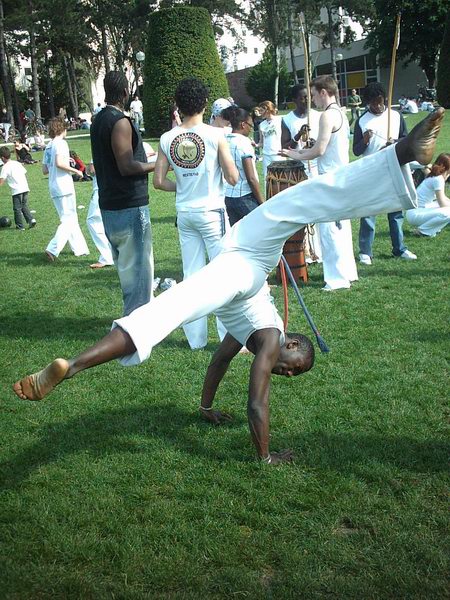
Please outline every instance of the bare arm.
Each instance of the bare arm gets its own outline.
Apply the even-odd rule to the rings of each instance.
[[[250,156],[242,160],[244,170],[247,181],[258,204],[262,204],[264,201],[260,188],[258,176],[255,168],[253,160]]]
[[[214,424],[218,424],[224,420],[230,420],[229,415],[216,411],[210,410],[212,406],[218,387],[228,369],[232,359],[238,354],[242,346],[234,337],[227,333],[213,357],[208,367],[203,386],[200,411],[203,417]]]
[[[233,186],[237,184],[239,180],[239,173],[237,168],[234,162],[227,142],[223,136],[219,141],[218,148],[218,156],[219,162],[223,172],[225,180],[231,185]]]
[[[170,164],[166,156],[159,145],[158,151],[158,156],[155,164],[155,168],[153,180],[153,184],[155,189],[159,189],[170,192],[176,192],[176,182],[170,180],[166,177],[170,168]]]
[[[120,174],[124,176],[142,175],[153,171],[155,167],[154,163],[144,163],[135,160],[133,155],[132,138],[132,127],[127,118],[121,118],[113,127],[111,138],[111,144]]]
[[[290,130],[288,128],[285,124],[283,120],[282,121],[282,125],[281,144],[282,148],[290,148],[290,145],[292,141]]]
[[[437,190],[436,193],[436,198],[438,203],[441,208],[448,207],[450,207],[450,198],[447,197],[444,190]]]
[[[334,113],[337,111],[325,111],[321,116],[319,126],[318,138],[312,148],[297,151],[295,150],[283,150],[279,153],[295,160],[312,160],[321,156],[324,154],[329,143],[334,127],[338,127],[339,124],[336,125],[336,119]]]

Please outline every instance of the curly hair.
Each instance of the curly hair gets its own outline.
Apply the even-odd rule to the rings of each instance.
[[[302,363],[301,373],[304,373],[308,371],[313,367],[315,358],[315,351],[314,346],[310,339],[306,336],[302,334],[296,333],[291,333],[287,332],[286,336],[293,340],[297,341],[297,351],[303,355],[303,365]]]
[[[209,90],[203,82],[196,78],[195,77],[183,79],[178,85],[175,92],[175,101],[181,113],[185,116],[192,116],[201,113],[206,106],[209,94]]]
[[[386,100],[386,91],[384,87],[381,83],[377,82],[368,83],[362,92],[363,99],[366,104],[369,104],[373,100],[381,96]]]
[[[55,117],[50,119],[48,123],[48,127],[49,137],[53,139],[57,136],[62,134],[67,128],[65,121],[60,117]]]
[[[295,84],[290,90],[290,96],[291,100],[296,100],[300,92],[307,91],[306,85],[302,84]]]
[[[248,121],[249,116],[250,116],[248,111],[242,108],[236,106],[232,106],[223,110],[221,113],[222,118],[230,122],[231,126],[233,130],[239,129],[242,122]]]

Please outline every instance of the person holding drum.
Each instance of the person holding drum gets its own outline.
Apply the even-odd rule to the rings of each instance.
[[[330,76],[322,75],[311,81],[311,89],[313,100],[317,107],[323,109],[319,125],[319,132],[317,140],[311,149],[292,150],[288,149],[282,150],[281,154],[297,160],[307,161],[317,158],[319,174],[332,173],[338,168],[349,163],[349,126],[348,121],[337,102],[338,88],[336,81]],[[345,288],[350,288],[352,282],[358,279],[356,264],[353,251],[351,224],[349,219],[323,223],[319,225],[320,240],[321,244],[325,285],[323,290],[328,291]]]
[[[260,140],[259,145],[262,149],[263,159],[263,176],[265,181],[267,174],[267,169],[272,161],[280,160],[279,153],[281,149],[281,126],[282,118],[277,114],[278,110],[274,104],[270,101],[264,101],[258,107],[264,120],[260,124],[259,128],[260,132]]]
[[[255,167],[255,154],[254,147],[249,137],[253,127],[253,122],[249,112],[236,106],[232,106],[222,111],[222,116],[232,125],[232,133],[226,135],[232,156],[239,173],[239,180],[235,185],[225,184],[225,203],[230,224],[232,226],[238,221],[264,201],[260,188],[258,174]]]
[[[215,425],[231,420],[228,414],[212,409],[216,394],[231,361],[245,343],[255,356],[250,371],[247,411],[251,435],[260,461],[270,465],[292,461],[293,451],[269,452],[269,406],[271,374],[291,377],[306,372],[313,366],[314,348],[305,336],[284,334],[281,321],[267,290],[266,276],[278,263],[285,240],[307,223],[360,217],[368,212],[380,214],[398,208],[410,209],[416,205],[416,195],[408,163],[414,160],[426,165],[432,157],[445,111],[439,108],[416,126],[408,137],[376,154],[285,190],[250,213],[236,224],[222,239],[220,252],[209,264],[189,278],[160,295],[128,316],[114,321],[112,330],[102,339],[76,357],[69,360],[58,358],[41,371],[19,379],[13,386],[14,393],[22,400],[41,400],[62,382],[89,368],[117,359],[125,366],[140,364],[150,356],[153,348],[181,324],[214,312],[221,314],[229,332],[214,355],[206,373],[199,410],[202,417]]]

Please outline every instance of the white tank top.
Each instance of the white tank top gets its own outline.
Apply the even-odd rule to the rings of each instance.
[[[328,106],[326,110],[336,110],[340,113],[341,121],[341,125],[338,130],[332,133],[324,155],[318,158],[318,164],[319,174],[327,173],[335,170],[339,167],[349,163],[349,126],[347,118],[343,114],[340,108],[337,104],[334,103]]]
[[[204,124],[200,124],[188,129],[180,125],[163,134],[160,140],[160,146],[174,171],[176,179],[176,211],[200,212],[224,208],[224,188],[221,169],[218,157],[219,140],[224,138],[224,130]]]

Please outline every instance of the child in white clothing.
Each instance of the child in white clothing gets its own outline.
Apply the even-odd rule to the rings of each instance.
[[[5,146],[0,148],[0,157],[3,162],[3,166],[0,173],[0,186],[6,182],[10,187],[12,194],[14,217],[16,229],[21,230],[25,229],[23,222],[22,216],[24,217],[30,229],[36,225],[36,221],[33,217],[28,207],[28,199],[29,187],[26,175],[26,169],[17,161],[10,159],[11,153],[8,147]]]

